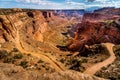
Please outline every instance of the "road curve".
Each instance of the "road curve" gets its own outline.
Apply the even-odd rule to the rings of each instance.
[[[110,43],[102,43],[102,45],[104,45],[107,49],[110,55],[110,57],[102,62],[96,64],[92,66],[84,71],[85,74],[93,75],[103,67],[107,67],[106,66],[113,63],[116,58],[112,48],[113,48],[114,44]]]
[[[30,52],[23,49],[22,43],[20,42],[19,35],[19,31],[17,31],[17,35],[15,41],[16,47],[22,52],[27,54],[28,53],[39,58],[40,58],[45,61],[51,64],[55,69],[55,70],[59,72],[60,71],[64,71],[66,69],[62,67],[61,68],[60,64],[59,64],[55,61],[52,60],[52,59],[45,55],[38,53],[34,52]]]

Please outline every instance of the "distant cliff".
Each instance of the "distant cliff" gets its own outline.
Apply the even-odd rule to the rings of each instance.
[[[83,16],[82,22],[77,25],[77,32],[75,33],[75,37],[73,39],[71,43],[68,47],[69,50],[76,51],[81,51],[83,49],[84,45],[89,45],[98,44],[106,42],[110,42],[115,44],[119,44],[120,42],[120,18],[119,11],[120,13],[119,9],[120,11],[119,7],[118,9],[103,9],[96,11],[92,13],[85,13]],[[107,12],[104,12],[105,11]]]
[[[94,21],[97,21],[98,23],[98,21],[111,20],[115,19],[120,16],[120,12],[119,14],[120,10],[120,8],[104,8],[96,10],[92,13],[85,13],[83,16],[82,22],[83,21],[92,21],[90,22]]]

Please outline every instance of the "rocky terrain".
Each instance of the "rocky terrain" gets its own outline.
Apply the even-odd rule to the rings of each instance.
[[[115,61],[106,61],[108,58],[108,60],[112,58],[114,56],[110,54],[114,54],[112,49],[111,49],[114,43],[115,45],[120,43],[120,15],[118,14],[119,10],[120,9],[115,9],[105,10],[103,9],[99,11],[99,10],[92,13],[87,13],[86,14],[84,10],[78,11],[80,10],[67,11],[63,10],[63,11],[46,10],[18,9],[14,8],[16,9],[0,9],[0,75],[0,80],[102,80],[114,78],[114,76],[110,77],[99,76],[102,72],[98,69],[97,69],[93,72],[97,74],[89,74],[85,71],[90,68],[94,65],[96,65],[101,68],[98,64],[100,63],[105,64],[105,60],[109,66],[113,64],[117,65],[118,61],[118,57]],[[100,71],[100,73],[96,73],[96,71]],[[120,74],[116,72],[116,76]],[[111,47],[108,47],[108,45],[112,45]],[[104,14],[104,11],[108,11],[106,12]],[[114,13],[111,11],[115,11]],[[99,77],[95,77],[95,75],[97,76]],[[109,14],[105,14],[108,13],[109,11]],[[105,74],[107,73],[102,73]],[[101,77],[103,78],[98,78]]]
[[[117,45],[113,47],[113,51],[114,51],[116,56],[116,60],[111,64],[107,67],[104,67],[94,75],[105,78],[108,78],[112,80],[119,80],[120,78],[120,45]]]
[[[70,45],[69,44],[68,49],[75,51],[77,50],[80,51],[84,45],[89,45],[98,44],[102,43],[109,42],[116,44],[119,44],[120,42],[119,43],[120,37],[120,28],[119,30],[120,24],[120,15],[118,14],[117,13],[119,13],[120,9],[119,8],[117,9],[111,9],[110,7],[110,10],[106,8],[107,9],[102,9],[94,12],[92,13],[85,13],[83,16],[82,22],[77,24],[77,30],[74,38]],[[106,13],[104,13],[102,12],[106,11]],[[116,13],[115,15],[115,12],[112,11],[116,11]],[[110,13],[107,14],[107,12],[108,12]]]
[[[72,71],[62,71],[58,73],[59,72],[50,73],[52,74],[48,73],[47,73],[40,75],[42,73],[33,71],[27,71],[25,70],[21,67],[10,64],[4,64],[0,63],[0,75],[1,73],[0,78],[2,80],[106,80],[104,79],[93,76],[86,75],[78,72]]]

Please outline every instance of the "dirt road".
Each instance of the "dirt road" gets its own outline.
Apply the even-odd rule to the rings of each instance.
[[[28,53],[34,56],[38,57],[47,62],[51,64],[55,69],[55,70],[59,72],[60,71],[64,71],[66,69],[62,67],[61,68],[60,64],[59,64],[55,61],[54,61],[50,58],[47,56],[40,53],[31,52],[24,50],[21,42],[20,43],[19,35],[19,31],[17,31],[16,40],[15,38],[16,47],[22,52],[27,54]]]
[[[106,66],[113,63],[115,59],[116,58],[112,48],[113,48],[114,44],[110,43],[102,43],[102,45],[104,45],[107,49],[109,51],[110,57],[102,62],[98,63],[87,69],[86,70],[84,73],[86,74],[93,75],[103,67],[107,67]]]

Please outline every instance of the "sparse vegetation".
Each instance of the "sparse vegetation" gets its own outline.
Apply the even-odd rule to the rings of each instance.
[[[52,69],[55,69],[51,67],[50,64],[48,64],[42,60],[38,58],[33,57],[31,54],[29,54],[21,53],[18,49],[14,48],[14,49],[9,52],[8,52],[5,50],[0,50],[0,62],[11,64],[16,64],[14,65],[20,66],[26,69],[27,70],[32,70],[30,69],[34,70],[38,70],[42,73],[47,72],[45,71],[49,72],[54,71],[54,72],[56,71]]]
[[[6,63],[14,63],[16,61],[12,58],[5,58],[3,62]]]
[[[22,68],[27,68],[29,66],[27,64],[29,63],[26,61],[22,61],[20,64],[20,66],[24,67]]]
[[[40,59],[37,63],[43,63],[44,61]]]
[[[115,54],[118,59],[120,58],[120,45],[117,45],[113,47],[113,50]]]
[[[66,61],[63,59],[61,59],[60,62],[64,63]]]
[[[96,74],[96,76],[106,78],[112,80],[120,80],[120,45],[117,45],[113,47],[113,50],[116,56],[116,61],[115,59],[114,63],[111,64],[106,67],[103,67],[102,70],[98,71]]]
[[[7,57],[8,53],[7,51],[3,50],[1,50],[0,53],[0,59],[5,59],[3,58]]]
[[[23,55],[19,53],[17,54],[16,54],[12,57],[15,59],[22,59]]]
[[[18,52],[19,50],[17,48],[13,48],[12,52]]]
[[[108,52],[105,47],[100,44],[96,44],[89,46],[89,48],[85,48],[85,50],[79,54],[80,56],[89,57],[93,56],[94,55],[103,53],[107,55],[108,55]]]

